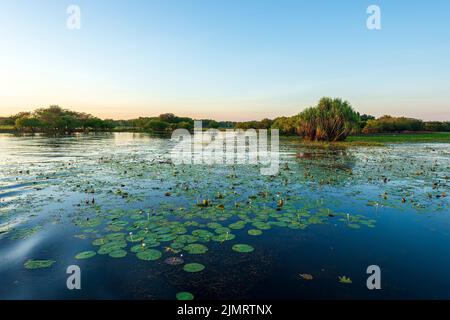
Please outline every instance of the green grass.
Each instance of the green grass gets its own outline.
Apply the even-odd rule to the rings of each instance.
[[[9,132],[14,131],[14,126],[10,125],[0,125],[0,132]]]
[[[432,142],[450,143],[450,132],[434,132],[432,133],[419,133],[397,134],[391,134],[371,135],[351,136],[347,138],[346,142],[357,143],[420,143],[427,142],[434,143]]]

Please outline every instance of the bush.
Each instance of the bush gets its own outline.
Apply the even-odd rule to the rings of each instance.
[[[280,133],[280,134],[287,135],[293,135],[297,133],[299,117],[298,116],[294,116],[292,117],[282,117],[276,118],[271,127],[273,129],[278,129]]]
[[[426,131],[435,132],[450,132],[450,122],[442,122],[434,121],[432,122],[426,122],[425,125],[425,129]]]
[[[345,140],[347,136],[359,130],[360,116],[353,109],[349,103],[338,98],[334,99],[328,98],[322,98],[316,107],[311,107],[303,111],[299,116],[299,124],[298,133],[306,139],[314,141],[341,141]]]
[[[159,133],[163,133],[166,131],[170,124],[164,121],[154,119],[147,122],[147,123],[144,128],[148,131]]]
[[[422,120],[414,119],[413,118],[399,117],[384,116],[374,120],[369,120],[363,130],[363,133],[371,134],[376,133],[388,133],[408,131],[422,131],[426,128]]]

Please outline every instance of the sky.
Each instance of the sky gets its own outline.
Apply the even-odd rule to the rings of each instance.
[[[308,0],[70,0],[0,0],[0,116],[55,104],[81,112],[87,112],[103,118],[125,119],[171,112],[181,116],[241,121],[296,114],[317,102],[323,96],[340,97],[350,102],[357,111],[378,116],[385,115],[417,117],[426,120],[450,120],[450,0],[385,0]],[[381,12],[381,30],[369,30],[366,26],[368,5],[379,5]],[[67,6],[78,5],[81,11],[80,30],[67,29]]]

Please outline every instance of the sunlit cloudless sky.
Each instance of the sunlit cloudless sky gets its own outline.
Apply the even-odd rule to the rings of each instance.
[[[296,114],[306,107],[313,105],[323,96],[341,97],[348,100],[360,113],[402,115],[430,120],[450,120],[450,0],[417,1],[311,0],[83,0],[0,1],[0,116],[54,104],[106,118],[129,118],[171,112],[179,115],[222,120],[247,120]],[[371,31],[366,28],[367,7],[372,4],[381,6],[382,30]],[[81,30],[70,30],[66,27],[67,7],[73,3],[81,8]]]

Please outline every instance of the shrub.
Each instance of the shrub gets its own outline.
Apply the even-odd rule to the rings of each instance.
[[[360,117],[353,109],[349,103],[338,98],[334,99],[330,98],[322,98],[316,107],[311,107],[303,111],[299,116],[299,124],[298,133],[304,137],[305,139],[319,141],[341,141],[345,140],[347,136],[359,130]]]

